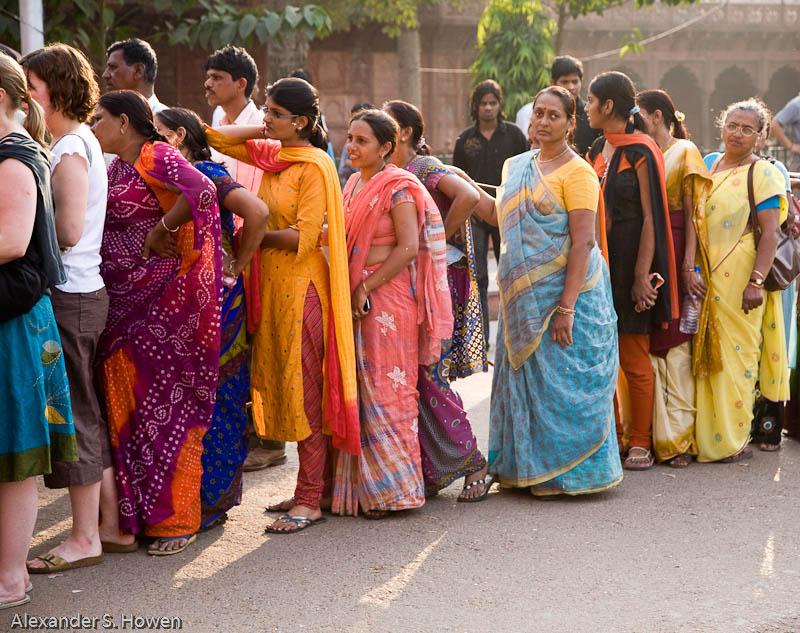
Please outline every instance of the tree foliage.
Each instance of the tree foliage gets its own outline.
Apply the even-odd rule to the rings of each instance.
[[[219,47],[229,43],[246,46],[296,34],[309,40],[327,35],[332,30],[332,22],[328,14],[319,5],[309,4],[300,7],[288,5],[277,11],[271,11],[263,7],[240,7],[222,0],[44,0],[45,30],[45,41],[61,41],[75,46],[85,51],[98,70],[104,64],[106,47],[115,40],[137,36],[152,42],[167,39],[170,44],[184,44],[191,48]],[[19,43],[19,28],[17,16],[17,0],[0,0],[0,40],[8,42]]]
[[[533,94],[549,82],[549,66],[553,56],[551,40],[556,26],[554,21],[543,9],[539,0],[491,0],[480,20],[477,33],[479,53],[471,68],[475,83],[487,79],[496,79],[503,88],[506,112],[513,113],[530,100]]]

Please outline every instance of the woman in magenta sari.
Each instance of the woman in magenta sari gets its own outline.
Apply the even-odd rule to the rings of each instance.
[[[362,110],[352,117],[348,133],[347,150],[353,165],[361,171],[351,176],[344,191],[345,219],[356,346],[361,455],[339,452],[336,461],[332,505],[334,513],[356,515],[359,508],[367,518],[383,518],[388,512],[422,507],[425,499],[418,434],[417,367],[438,361],[443,340],[452,336],[453,320],[447,275],[444,231],[440,215],[429,193],[414,175],[385,162],[396,146],[397,125],[391,117],[378,110]]]
[[[397,149],[391,155],[391,163],[414,174],[426,187],[442,215],[447,243],[447,270],[454,316],[454,329],[451,337],[443,343],[440,359],[430,365],[420,365],[417,386],[419,393],[419,433],[426,495],[433,495],[461,477],[465,478],[464,487],[457,501],[475,502],[484,500],[492,482],[486,483],[488,464],[479,448],[466,411],[459,395],[450,385],[454,380],[488,369],[481,304],[478,287],[470,218],[480,199],[479,190],[433,156],[425,155],[424,120],[419,110],[411,103],[395,100],[384,104],[383,108],[399,125]]]
[[[148,553],[162,556],[182,551],[193,541],[200,526],[203,438],[212,421],[220,351],[221,254],[219,216],[215,186],[157,133],[147,101],[134,91],[114,91],[101,97],[92,128],[104,151],[117,154],[109,169],[109,190],[101,270],[109,295],[109,317],[97,351],[101,398],[107,413],[117,488],[105,481],[101,494],[101,537],[108,552],[135,548],[135,534],[156,538]]]

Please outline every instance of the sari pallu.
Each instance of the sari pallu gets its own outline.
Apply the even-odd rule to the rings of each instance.
[[[708,309],[704,304],[697,336],[713,342],[715,333],[719,344],[719,357],[709,343],[710,354],[701,357],[702,373],[697,373],[697,407],[696,432],[700,463],[717,461],[737,454],[746,444],[750,436],[756,380],[763,396],[774,402],[786,400],[789,394],[788,369],[780,292],[765,292],[762,305],[746,314],[741,310],[742,293],[750,278],[756,255],[753,233],[743,234],[748,227],[750,212],[746,183],[749,164],[713,175],[714,184],[706,204],[706,216],[696,219],[703,268],[712,271],[706,282],[707,290],[705,304],[713,303],[719,327],[707,317]],[[787,212],[784,182],[777,169],[762,160],[755,167],[754,184],[756,205],[775,195],[780,195],[780,219],[784,220]]]
[[[621,481],[622,473],[614,427],[613,401],[618,369],[616,318],[611,297],[609,275],[598,247],[591,250],[587,274],[575,305],[572,345],[563,350],[546,332],[562,297],[571,242],[568,213],[548,186],[534,162],[535,152],[527,152],[506,162],[503,184],[498,195],[502,242],[498,278],[502,309],[499,327],[492,390],[488,470],[499,477],[502,486],[530,488],[535,495],[594,493],[611,487]],[[586,178],[595,179],[594,173],[586,172]],[[577,181],[571,186],[585,186]]]
[[[453,320],[446,274],[446,251],[441,217],[430,196],[417,179],[393,165],[374,176],[354,200],[350,195],[358,178],[352,176],[344,192],[350,206],[344,220],[347,228],[351,292],[380,266],[365,266],[381,215],[390,214],[394,194],[405,190],[416,206],[420,231],[419,250],[415,262],[405,270],[370,293],[371,311],[356,326],[356,356],[359,384],[360,456],[339,452],[336,458],[333,494],[333,512],[341,514],[357,515],[359,506],[364,510],[399,510],[420,507],[424,502],[418,431],[418,412],[416,384],[418,366],[438,360],[442,341],[452,334]]]
[[[695,381],[691,369],[691,335],[680,332],[678,320],[673,320],[666,329],[662,328],[654,329],[650,337],[650,349],[655,378],[655,394],[653,414],[653,446],[656,457],[659,461],[664,461],[685,453],[697,455],[695,436]],[[674,142],[664,150],[665,179],[670,219],[676,262],[683,265],[685,250],[685,227],[684,196],[691,193],[693,204],[690,218],[704,217],[706,200],[712,184],[710,175],[697,148],[689,140],[681,139]],[[682,311],[685,292],[682,282],[678,277],[679,305]]]
[[[487,464],[477,445],[477,441],[460,397],[450,386],[451,381],[488,369],[480,299],[478,291],[471,223],[467,221],[461,229],[448,240],[448,255],[461,253],[462,257],[457,261],[449,261],[447,269],[453,311],[454,325],[451,339],[443,342],[441,356],[436,363],[419,366],[417,387],[419,394],[419,436],[426,495],[431,495],[448,486],[455,480],[479,471]],[[436,189],[441,178],[454,173],[436,158],[418,156],[405,168],[420,179],[437,205],[444,219],[449,211],[450,200]]]
[[[154,536],[174,536],[194,533],[200,526],[201,506],[200,497],[202,441],[212,417],[220,356],[220,289],[221,253],[216,191],[213,184],[167,143],[146,143],[134,167],[117,158],[109,168],[109,195],[100,269],[110,298],[107,324],[98,346],[99,379],[109,425],[119,502],[121,528]],[[178,197],[164,186],[168,181],[184,192],[194,219],[180,228],[177,241],[178,259],[155,256],[143,260],[141,253],[145,237]]]

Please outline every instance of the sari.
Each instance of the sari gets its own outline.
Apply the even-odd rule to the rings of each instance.
[[[413,202],[416,208],[420,239],[418,255],[412,265],[370,293],[371,311],[355,325],[355,340],[359,387],[360,455],[338,452],[334,473],[332,509],[334,513],[356,515],[358,510],[391,511],[421,507],[425,502],[418,434],[418,409],[416,383],[418,366],[435,362],[440,357],[442,340],[452,336],[453,320],[446,266],[446,250],[441,216],[428,192],[414,176],[390,164],[372,178],[356,196],[351,196],[359,176],[353,175],[345,188],[347,244],[350,261],[350,292],[381,266],[365,266],[371,245],[393,245],[396,241],[390,210],[401,202]]]
[[[489,469],[504,487],[529,487],[534,495],[584,494],[602,491],[617,485],[623,478],[614,426],[613,400],[618,373],[617,326],[607,266],[597,245],[590,252],[588,270],[574,307],[573,344],[562,350],[547,331],[561,299],[567,272],[568,255],[572,245],[569,228],[569,210],[581,208],[597,209],[600,186],[591,168],[578,157],[544,177],[534,159],[537,149],[507,160],[502,184],[498,194],[498,217],[502,238],[498,277],[501,306],[491,398]],[[564,194],[554,191],[557,182]]]
[[[654,329],[650,337],[650,350],[655,379],[655,394],[653,414],[653,448],[658,461],[666,461],[683,454],[697,455],[695,436],[695,381],[692,374],[691,335],[680,332],[678,320],[674,320],[665,328]],[[683,263],[685,250],[685,226],[684,195],[692,195],[693,206],[691,218],[705,215],[705,203],[712,184],[711,178],[699,152],[693,143],[683,138],[675,141],[664,150],[665,182],[671,229],[676,262]],[[682,311],[685,297],[682,281],[678,277],[679,306]]]
[[[443,342],[440,358],[436,363],[419,366],[417,388],[419,392],[419,436],[426,496],[434,494],[458,479],[479,471],[485,467],[487,461],[478,449],[477,441],[460,397],[451,387],[451,381],[488,369],[480,297],[478,291],[471,222],[467,221],[447,242],[448,261],[447,272],[453,311],[454,326],[451,338]],[[434,157],[417,156],[405,168],[421,180],[445,219],[451,201],[436,188],[440,180],[453,172]]]
[[[749,281],[756,255],[753,232],[744,234],[751,219],[747,188],[748,164],[712,174],[713,186],[707,199],[705,216],[695,216],[702,269],[711,273],[706,278],[707,292],[695,341],[697,389],[696,436],[699,462],[713,462],[735,455],[746,446],[750,436],[757,380],[762,396],[774,402],[786,400],[789,395],[788,366],[780,292],[765,292],[762,305],[746,314],[741,309],[742,293]],[[754,169],[754,191],[756,205],[774,196],[780,196],[780,221],[785,220],[787,213],[784,180],[778,169],[760,159]]]
[[[202,511],[201,527],[208,527],[233,507],[242,503],[242,468],[247,455],[245,436],[248,420],[246,408],[250,390],[249,351],[247,340],[247,318],[244,275],[240,275],[232,287],[223,285],[221,308],[221,342],[218,383],[211,427],[203,438],[201,495]],[[223,165],[210,161],[202,161],[194,166],[216,186],[219,209],[222,248],[228,253],[236,255],[236,226],[234,214],[224,206],[225,197],[233,190],[243,186],[233,180]]]
[[[106,223],[101,252],[103,260],[101,271],[109,296],[108,322],[99,342],[97,357],[101,396],[108,420],[119,503],[121,529],[154,537],[194,534],[200,526],[203,438],[212,421],[220,355],[221,250],[216,190],[213,184],[182,157],[178,150],[162,142],[147,142],[134,166],[116,158],[109,167],[109,194]],[[164,187],[168,182],[182,191],[192,211],[192,221],[181,226],[177,238],[178,259],[163,258],[156,255],[142,259],[144,237],[173,205],[179,195]]]

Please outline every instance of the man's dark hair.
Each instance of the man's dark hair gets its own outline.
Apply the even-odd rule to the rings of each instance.
[[[157,58],[153,49],[149,43],[138,38],[130,38],[132,39],[114,42],[106,51],[108,55],[118,50],[122,50],[122,55],[125,62],[128,66],[138,63],[143,64],[144,68],[146,81],[151,85],[155,83],[157,74],[158,66]]]
[[[578,59],[568,55],[564,55],[555,58],[551,67],[551,78],[553,83],[556,83],[560,77],[575,74],[577,74],[581,80],[583,77],[583,67],[582,62]]]
[[[289,76],[289,77],[302,79],[309,83],[313,85],[312,77],[310,73],[306,70],[302,68],[293,71]]]
[[[504,102],[500,85],[495,80],[487,79],[477,84],[472,93],[470,101],[470,117],[477,126],[479,120],[478,115],[478,109],[482,98],[488,94],[494,95],[497,99],[500,105],[498,117],[498,121],[503,121],[506,117],[504,110]]]
[[[250,54],[243,48],[228,45],[223,48],[215,51],[207,60],[205,66],[206,72],[210,69],[219,70],[229,73],[234,81],[243,78],[246,80],[245,97],[250,98],[258,80],[258,72],[256,64]]]

